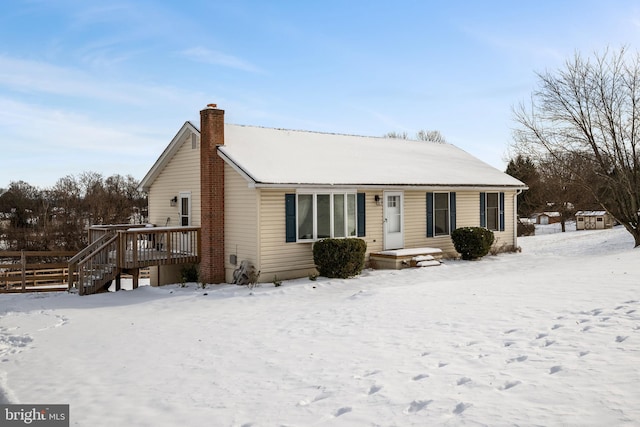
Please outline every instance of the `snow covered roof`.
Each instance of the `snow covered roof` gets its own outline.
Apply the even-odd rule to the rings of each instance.
[[[602,216],[606,215],[607,212],[603,210],[599,210],[601,211],[577,211],[575,214],[575,216]]]
[[[487,164],[451,144],[373,137],[358,136],[225,124],[225,145],[218,148],[219,152],[225,160],[256,185],[319,185],[439,186],[456,187],[491,187],[526,188],[525,184]]]

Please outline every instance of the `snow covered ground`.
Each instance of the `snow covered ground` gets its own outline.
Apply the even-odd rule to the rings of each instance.
[[[556,233],[518,239],[523,253],[484,257],[481,261],[447,261],[443,266],[399,271],[368,271],[352,280],[306,279],[284,282],[280,288],[268,283],[252,290],[230,285],[205,288],[170,286],[82,297],[66,294],[0,295],[0,401],[15,403],[69,403],[72,426],[308,426],[545,425],[603,426],[640,425],[640,254],[627,231],[619,227],[612,230]]]

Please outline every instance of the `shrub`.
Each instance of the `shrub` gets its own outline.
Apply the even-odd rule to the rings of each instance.
[[[497,255],[503,253],[516,253],[521,252],[521,248],[520,247],[505,243],[501,243],[503,244],[494,244],[491,248],[489,252],[489,254],[493,255]]]
[[[463,260],[470,260],[480,258],[488,254],[494,241],[494,236],[493,232],[485,228],[479,227],[462,227],[454,230],[451,235],[452,240],[455,248],[461,255]]]
[[[518,220],[517,227],[517,235],[518,237],[523,236],[531,236],[535,235],[535,225],[531,223],[526,223],[520,220]]]
[[[187,265],[183,267],[182,267],[180,272],[181,274],[181,278],[183,283],[188,282],[198,282],[199,272],[198,273],[198,268],[194,265]]]
[[[276,288],[282,285],[282,280],[279,280],[277,277],[277,275],[274,275],[272,282]]]
[[[349,238],[343,239],[326,239],[316,242],[313,247],[314,262],[320,275],[330,278],[348,278],[358,275],[364,267],[366,247],[366,243],[363,239]]]

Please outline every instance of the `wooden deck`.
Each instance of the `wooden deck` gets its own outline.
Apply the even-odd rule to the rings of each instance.
[[[133,275],[133,287],[137,289],[139,270],[146,267],[173,264],[198,264],[200,260],[200,227],[157,227],[146,225],[106,225],[91,227],[89,231],[90,244],[69,261],[69,277],[68,286],[69,290],[77,290],[80,295],[95,293],[99,291],[112,281],[116,280],[116,290],[118,290],[121,275],[127,273]]]
[[[200,260],[200,227],[157,227],[146,225],[119,224],[91,226],[88,231],[90,244],[80,252],[68,251],[0,251],[0,292],[37,292],[69,290],[84,295],[98,292],[115,280],[117,288],[122,276],[132,275],[134,288],[138,285],[141,269],[148,273],[148,268],[152,266],[175,264],[198,264]]]

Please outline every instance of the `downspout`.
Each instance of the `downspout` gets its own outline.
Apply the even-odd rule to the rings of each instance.
[[[514,243],[514,249],[518,249],[517,240],[517,233],[518,217],[517,210],[518,212],[517,198],[523,191],[522,189],[518,189],[514,195],[514,200],[513,204],[514,208],[514,229],[513,233],[514,233],[513,239]]]

